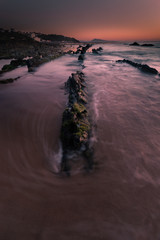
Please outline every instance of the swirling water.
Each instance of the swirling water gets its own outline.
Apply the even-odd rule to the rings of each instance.
[[[110,43],[101,45],[104,50],[99,56],[87,52],[83,68],[88,86],[89,106],[94,128],[94,159],[97,164],[93,173],[85,175],[78,167],[70,178],[59,177],[58,172],[62,152],[59,139],[62,115],[68,97],[64,93],[64,83],[72,72],[82,69],[82,64],[77,62],[77,55],[67,55],[41,66],[33,73],[28,73],[26,67],[18,68],[2,77],[11,77],[22,76],[17,81],[11,84],[0,86],[0,107],[1,111],[0,120],[0,184],[1,188],[0,203],[0,239],[34,239],[48,240],[53,239],[76,239],[143,240],[160,240],[160,77],[144,73],[133,67],[126,64],[116,63],[116,60],[124,58],[154,67],[160,72],[160,43],[156,41],[154,47],[141,47],[129,46],[125,43]]]

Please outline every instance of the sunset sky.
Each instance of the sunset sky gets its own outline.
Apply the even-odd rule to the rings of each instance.
[[[155,40],[160,39],[160,0],[77,0],[11,0],[0,0],[0,27],[6,28],[10,28],[12,27],[19,30],[28,31],[34,31],[39,32],[60,34],[76,38],[80,40],[90,40],[94,38],[99,38],[109,40],[149,40],[153,39]]]

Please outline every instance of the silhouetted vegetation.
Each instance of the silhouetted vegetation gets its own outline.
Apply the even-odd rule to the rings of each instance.
[[[43,40],[50,41],[55,42],[53,41],[60,42],[68,42],[79,43],[79,41],[77,39],[63,36],[64,35],[49,34],[39,34],[41,33],[37,34],[37,38],[38,37]]]

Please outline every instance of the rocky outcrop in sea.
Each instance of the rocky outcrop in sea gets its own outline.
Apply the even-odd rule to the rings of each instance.
[[[87,46],[81,47],[81,50],[79,47],[80,52],[79,50],[80,54],[78,58],[78,60],[83,61],[84,60],[86,51],[93,45],[90,44],[85,45]],[[78,49],[77,48],[77,50],[78,50]]]
[[[133,46],[137,46],[150,47],[154,46],[154,44],[147,43],[143,44],[140,44],[136,42],[134,42],[128,45]]]
[[[146,64],[141,64],[128,60],[124,59],[122,60],[118,60],[115,62],[120,63],[126,63],[134,67],[135,67],[140,70],[146,73],[154,74],[158,74],[158,71],[154,68],[151,67]]]
[[[96,49],[92,49],[92,53],[97,54],[99,54],[103,49],[104,48],[100,47]]]
[[[63,113],[62,121],[61,134],[61,139],[63,151],[63,155],[61,165],[61,171],[67,173],[65,174],[70,175],[70,172],[73,159],[80,157],[85,158],[85,167],[87,170],[92,169],[93,162],[92,157],[93,152],[89,145],[89,141],[91,132],[91,126],[88,109],[87,108],[87,94],[85,90],[86,88],[85,77],[82,72],[77,72],[72,74],[72,75],[65,84],[66,91],[68,92],[68,101],[67,106]]]

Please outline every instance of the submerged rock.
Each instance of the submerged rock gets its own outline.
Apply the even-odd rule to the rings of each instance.
[[[133,46],[137,46],[150,47],[154,46],[154,44],[150,44],[146,43],[144,44],[140,44],[136,42],[133,43],[128,45]]]
[[[153,44],[142,44],[141,46],[147,47],[151,47],[155,45]]]
[[[12,83],[21,77],[15,77],[17,78],[12,78],[0,80],[0,84],[5,84]]]
[[[124,59],[122,60],[118,60],[115,62],[122,63],[126,63],[131,65],[135,67],[144,72],[152,74],[158,74],[158,71],[154,68],[152,68],[146,64],[141,64],[128,60]]]

